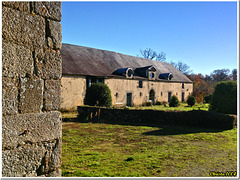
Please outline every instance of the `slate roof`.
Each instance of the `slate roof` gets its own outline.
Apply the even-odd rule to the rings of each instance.
[[[61,51],[62,61],[62,73],[66,75],[87,75],[91,76],[112,77],[118,76],[111,74],[116,70],[120,68],[130,68],[134,69],[153,65],[157,69],[156,74],[157,78],[161,73],[172,73],[173,77],[171,81],[184,82],[192,82],[183,74],[171,64],[152,60],[144,59],[144,58],[127,55],[122,54],[110,51],[80,46],[68,44],[63,43]],[[145,79],[140,77],[135,76],[134,78],[139,79]],[[157,79],[160,81],[169,81],[167,80]]]

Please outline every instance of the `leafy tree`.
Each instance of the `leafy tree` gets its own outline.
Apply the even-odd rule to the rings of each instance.
[[[210,94],[213,93],[215,87],[217,82],[213,81],[213,77],[212,79],[211,75],[205,75],[205,77],[203,77],[203,80],[207,83],[208,87],[208,93],[206,94]]]
[[[189,96],[187,100],[188,105],[192,107],[194,105],[195,105],[196,100],[194,96]]]
[[[143,57],[147,59],[159,61],[163,61],[164,63],[166,60],[166,54],[164,52],[158,53],[150,48],[146,48],[145,50],[140,50],[140,52],[142,56]]]
[[[210,102],[210,106],[209,110],[212,110],[218,112],[229,114],[237,114],[237,82],[235,81],[225,81],[223,82],[219,82],[216,86],[214,92],[212,96],[212,100]]]
[[[193,75],[187,75],[188,78],[193,81],[193,96],[197,99],[195,100],[199,103],[203,103],[204,97],[205,96],[210,93],[209,91],[209,87],[207,83],[204,80],[203,76],[200,74],[196,75],[192,74]]]
[[[176,62],[178,63],[174,62],[172,62],[170,63],[174,66],[180,71],[184,74],[187,75],[191,73],[192,71],[191,69],[190,71],[190,66],[189,66],[181,61]]]
[[[169,105],[171,107],[178,107],[180,104],[178,98],[174,95],[173,97],[172,95]]]
[[[86,95],[84,100],[84,104],[86,105],[95,106],[101,106],[110,107],[112,105],[112,101],[111,92],[107,85],[103,84],[99,82],[100,83],[94,83],[90,86],[92,87],[87,88]]]
[[[212,94],[210,94],[204,97],[205,104],[206,103],[210,103],[212,98]]]

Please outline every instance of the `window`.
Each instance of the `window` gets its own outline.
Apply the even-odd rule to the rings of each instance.
[[[184,83],[182,83],[182,89],[184,89]]]
[[[140,98],[142,96],[142,92],[140,92]]]
[[[88,87],[92,87],[90,86],[94,83],[98,83],[99,82],[104,84],[104,79],[102,78],[90,77],[88,77],[86,78],[87,82],[86,80],[87,86]]]
[[[88,87],[91,87],[91,82],[92,84],[90,77],[88,80]]]
[[[154,78],[154,73],[150,73],[150,78]]]
[[[139,84],[139,88],[143,88],[143,83],[140,79]]]
[[[163,96],[163,93],[161,91],[161,96]]]

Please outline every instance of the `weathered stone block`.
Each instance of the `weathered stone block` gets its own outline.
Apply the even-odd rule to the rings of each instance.
[[[47,24],[48,30],[47,29],[48,42],[48,46],[51,48],[57,49],[61,49],[62,43],[62,36],[61,32],[62,32],[61,24],[62,23],[51,20],[47,20]]]
[[[3,117],[2,122],[2,148],[5,149],[12,149],[17,147],[28,143],[29,142],[34,143],[53,140],[56,139],[60,139],[61,137],[62,132],[61,117],[60,113],[55,111],[53,112],[44,113],[26,114],[22,114],[7,116]]]
[[[28,74],[32,74],[33,72],[34,67],[33,64],[33,60],[31,51],[27,48],[23,46],[9,43],[3,42],[2,43],[2,75],[5,77],[25,77],[27,73]]]
[[[30,143],[20,146],[13,150],[4,150],[2,153],[2,168],[3,176],[9,176],[14,177],[18,176],[31,177],[42,176],[44,177],[53,175],[54,176],[59,176],[61,175],[56,173],[59,172],[59,168],[61,163],[61,153],[59,153],[59,148],[61,148],[61,141],[57,140],[53,140],[51,141],[35,143]]]
[[[41,112],[41,111],[43,107],[43,95],[44,81],[40,79],[21,78],[20,81],[20,86],[19,105],[19,111],[22,113],[26,113]]]
[[[33,2],[34,4],[34,11],[35,13],[40,15],[54,20],[61,21],[61,2]]]
[[[3,1],[2,4],[3,6],[7,6],[12,8],[15,9],[22,11],[30,12],[30,3],[28,2],[23,2],[13,1],[11,2],[7,1]]]
[[[36,171],[41,164],[42,157],[44,157],[44,155],[45,151],[43,147],[33,147],[29,145],[28,146],[17,148],[19,149],[2,151],[2,176],[11,177],[21,177],[25,176],[30,177],[36,177],[37,175]]]
[[[17,114],[18,112],[18,92],[17,83],[18,83],[16,79],[9,78],[3,77],[2,80],[2,112],[3,116],[6,115],[10,115]]]
[[[61,169],[57,169],[57,170],[50,173],[45,177],[61,177]]]
[[[60,51],[57,51],[48,49],[42,50],[43,49],[39,49],[35,51],[34,55],[35,63],[35,68],[37,76],[42,78],[43,79],[61,79],[62,73],[62,59],[60,53]]]
[[[42,160],[41,165],[38,169],[38,175],[42,175],[43,174],[46,176],[59,176],[61,175],[56,173],[60,171],[59,170],[61,163],[61,139],[59,140],[55,140],[54,143],[47,143],[47,146],[45,146],[48,151],[46,152],[44,157]]]
[[[30,48],[37,47],[43,47],[45,44],[45,21],[43,17],[36,15],[30,15],[29,13],[15,10],[7,7],[3,7],[2,10],[2,35],[3,39],[14,42],[17,44],[23,45],[26,47],[32,47]]]
[[[44,100],[44,110],[50,111],[53,110],[58,110],[60,107],[60,103],[61,81],[59,80],[46,80],[45,83]]]

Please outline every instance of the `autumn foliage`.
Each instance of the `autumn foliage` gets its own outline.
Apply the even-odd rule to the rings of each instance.
[[[192,95],[196,98],[196,102],[199,103],[203,103],[204,99],[205,96],[211,93],[211,91],[214,91],[212,90],[211,90],[201,74],[197,74],[199,75],[188,75],[188,78],[192,80],[193,82],[193,93]]]

